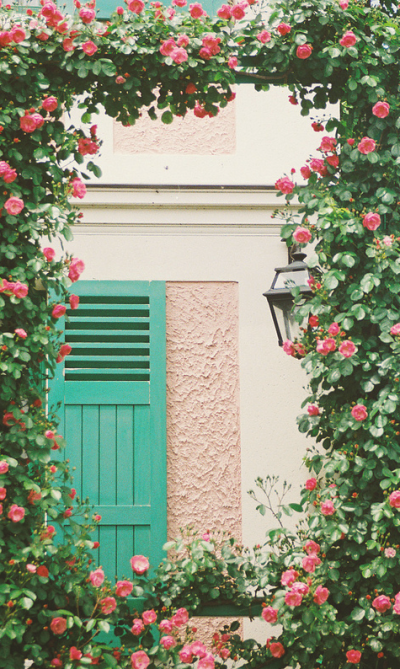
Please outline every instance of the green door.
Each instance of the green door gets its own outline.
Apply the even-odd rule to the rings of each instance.
[[[71,344],[72,352],[57,369],[50,396],[50,404],[61,403],[59,430],[68,443],[63,456],[69,458],[75,487],[82,499],[88,498],[102,518],[95,539],[100,542],[98,561],[110,579],[131,573],[129,560],[135,553],[148,556],[153,567],[163,558],[162,546],[166,539],[166,365],[165,342],[165,282],[78,281],[70,291],[80,296],[79,309],[67,311],[64,327],[65,342]]]

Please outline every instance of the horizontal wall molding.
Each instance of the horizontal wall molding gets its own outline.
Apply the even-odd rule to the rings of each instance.
[[[216,228],[230,232],[237,228],[239,234],[248,233],[252,230],[257,233],[279,234],[280,224],[272,216],[275,209],[284,205],[284,198],[277,198],[277,191],[272,187],[244,186],[199,186],[175,186],[138,186],[132,187],[90,186],[84,200],[78,203],[72,202],[82,211],[83,216],[77,228],[88,227],[104,228],[127,227],[132,232],[143,228],[155,234],[168,230],[181,234],[183,229],[214,233]],[[290,206],[295,209],[295,203]]]

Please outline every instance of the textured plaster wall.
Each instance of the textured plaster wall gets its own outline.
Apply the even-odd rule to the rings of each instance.
[[[155,121],[145,114],[131,127],[125,127],[114,121],[113,128],[113,146],[115,154],[137,154],[142,153],[153,154],[213,155],[234,153],[236,148],[236,135],[235,102],[230,102],[216,117],[200,119],[195,117],[191,111],[183,118],[175,118],[171,125],[163,124],[160,118]]]
[[[233,282],[168,282],[166,289],[167,314],[167,429],[168,491],[168,536],[176,537],[180,528],[192,523],[198,530],[230,530],[237,538],[241,538],[241,484],[239,414],[238,306],[238,284]]]

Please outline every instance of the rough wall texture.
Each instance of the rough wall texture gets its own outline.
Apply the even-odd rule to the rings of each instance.
[[[200,119],[195,117],[190,111],[185,118],[175,118],[171,125],[164,125],[159,119],[153,122],[146,113],[131,127],[125,127],[114,121],[114,154],[136,154],[140,153],[153,154],[175,154],[206,155],[229,154],[234,153],[236,148],[236,136],[235,103],[231,101],[216,117]]]
[[[233,282],[168,282],[166,290],[167,306],[167,444],[168,476],[168,536],[176,537],[180,528],[192,523],[199,531],[212,530],[230,530],[236,538],[241,539],[241,490],[239,410],[238,317],[238,285]]]

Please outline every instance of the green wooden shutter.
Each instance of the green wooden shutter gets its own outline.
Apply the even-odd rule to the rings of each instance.
[[[82,499],[88,498],[102,518],[95,538],[100,542],[98,561],[111,579],[130,573],[129,559],[135,554],[147,555],[154,567],[163,559],[162,546],[166,539],[166,396],[165,323],[165,282],[80,281],[71,288],[80,298],[79,309],[67,312],[64,327],[65,342],[71,345],[72,351],[63,364],[58,364],[50,395],[50,404],[61,402],[59,430],[68,443],[63,456],[77,469],[73,472],[74,485]]]

